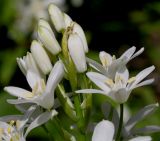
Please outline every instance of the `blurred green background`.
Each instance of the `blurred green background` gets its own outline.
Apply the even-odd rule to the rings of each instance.
[[[156,66],[156,70],[149,76],[155,78],[155,82],[152,86],[148,86],[135,90],[127,103],[131,113],[135,113],[140,108],[148,104],[159,102],[160,96],[160,75],[159,77],[160,69],[160,0],[145,0],[137,1],[131,0],[127,2],[112,0],[0,0],[0,66],[0,103],[1,107],[0,114],[2,116],[8,114],[18,113],[13,106],[6,103],[6,99],[11,97],[3,91],[3,87],[7,85],[12,85],[27,88],[26,81],[24,77],[18,68],[16,62],[16,57],[20,57],[26,54],[29,49],[32,38],[33,40],[37,36],[35,31],[38,19],[42,17],[48,20],[47,5],[51,2],[57,4],[60,8],[71,16],[73,20],[79,23],[83,28],[86,34],[91,53],[88,55],[98,61],[98,52],[103,50],[110,53],[118,56],[123,53],[126,49],[132,46],[136,46],[138,48],[145,47],[144,53],[128,64],[130,70],[133,75],[145,68],[153,64]],[[158,110],[154,116],[150,117],[139,125],[137,126],[144,126],[147,122],[150,124],[156,124],[160,125],[160,110]],[[97,105],[96,109],[100,109],[99,103],[101,103],[103,98],[98,100],[97,101],[97,96],[94,101],[95,105]],[[159,141],[160,137],[160,133],[153,134],[153,136],[155,141]],[[38,129],[38,133],[43,136],[41,129]],[[32,138],[37,135],[36,130],[33,133]],[[97,114],[98,116],[99,110],[97,110]]]

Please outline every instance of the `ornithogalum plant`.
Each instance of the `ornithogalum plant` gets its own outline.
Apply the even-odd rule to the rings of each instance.
[[[130,117],[128,121],[124,122],[123,118],[125,114],[124,105],[128,100],[131,94],[133,89],[150,84],[155,80],[153,78],[144,80],[155,68],[154,66],[149,67],[141,71],[134,77],[129,77],[129,71],[126,65],[131,60],[141,54],[145,50],[142,48],[136,52],[136,47],[131,47],[118,58],[115,57],[104,51],[99,53],[99,63],[85,56],[89,52],[87,42],[84,31],[80,25],[72,20],[67,14],[62,12],[58,7],[52,4],[48,8],[50,17],[55,29],[62,38],[60,42],[57,39],[49,23],[43,19],[39,19],[37,30],[37,39],[32,41],[30,51],[22,58],[17,58],[17,62],[20,69],[24,75],[30,87],[30,90],[13,86],[8,86],[3,89],[11,95],[17,97],[14,99],[7,99],[8,103],[15,105],[17,109],[21,111],[23,115],[15,115],[5,116],[0,118],[0,140],[5,141],[23,141],[27,140],[27,136],[31,131],[33,129],[40,126],[43,127],[48,136],[48,140],[57,141],[129,141],[151,141],[152,137],[149,135],[144,135],[144,133],[159,132],[160,128],[159,126],[146,126],[143,128],[138,129],[134,126],[139,122],[155,111],[159,105],[158,104],[152,104],[143,108],[136,114]],[[94,124],[92,116],[95,114],[93,110],[94,106],[92,99],[95,93],[100,95],[104,95],[107,100],[106,105],[102,105],[102,111],[105,111],[104,118],[102,114],[99,123]],[[69,122],[64,125],[60,114],[66,117]],[[118,114],[117,110],[118,105],[120,109]]]

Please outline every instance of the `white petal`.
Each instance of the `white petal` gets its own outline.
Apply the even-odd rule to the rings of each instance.
[[[94,83],[101,89],[107,93],[109,93],[111,90],[109,86],[108,87],[106,83],[105,85],[105,81],[109,80],[108,79],[107,76],[105,80],[104,81],[105,76],[103,79],[103,75],[97,75],[98,73],[93,74],[95,73],[87,73],[87,75],[93,83]],[[100,76],[102,77],[97,77]]]
[[[62,79],[64,75],[64,67],[62,62],[61,61],[57,61],[59,62],[56,62],[52,70],[51,71],[47,81],[46,88],[46,92],[53,93],[55,88],[56,88],[58,84]]]
[[[143,81],[137,85],[134,86],[136,87],[133,87],[133,89],[139,87],[146,85],[149,85],[154,82],[154,79],[151,79]]]
[[[7,99],[7,101],[8,103],[16,105],[19,104],[31,103],[35,103],[36,102],[32,100],[20,99]]]
[[[104,74],[105,76],[106,72],[106,71],[102,65],[95,61],[91,59],[86,57],[86,61],[88,62],[91,67],[100,72]]]
[[[141,136],[128,140],[131,141],[152,141],[152,138],[149,136]]]
[[[122,54],[120,58],[122,58],[126,57],[128,61],[129,61],[129,60],[134,53],[136,49],[137,48],[133,46],[133,47],[130,48]]]
[[[106,76],[96,72],[87,72],[86,74],[90,79],[94,78],[92,79],[96,79],[103,82],[103,84],[106,80],[110,79],[106,77]]]
[[[31,70],[36,73],[40,75],[42,75],[39,69],[38,70],[38,66],[36,64],[35,60],[33,58],[32,54],[28,52],[25,59],[26,64],[27,68],[27,70]]]
[[[112,56],[104,51],[102,51],[99,53],[99,57],[101,61],[103,66],[107,67],[107,66],[111,65],[112,61]]]
[[[36,118],[29,126],[26,131],[25,136],[24,134],[25,138],[31,130],[39,126],[40,126],[45,123],[50,119],[51,119],[52,115],[52,112],[49,112],[47,111],[43,113]]]
[[[153,66],[149,67],[143,70],[139,73],[136,75],[136,79],[135,82],[132,83],[131,88],[135,87],[135,85],[136,85],[140,82],[152,72],[155,68],[156,67]]]
[[[134,54],[130,59],[130,60],[136,57],[141,54],[144,50],[144,48],[142,48]]]
[[[34,87],[40,83],[42,78],[37,74],[29,70],[27,72],[26,78],[28,83],[33,90],[34,88]]]
[[[113,141],[114,131],[115,131],[113,123],[109,121],[105,120],[101,121],[101,122],[97,124],[94,130],[92,138],[92,141]]]
[[[27,67],[25,62],[22,58],[18,58],[16,59],[18,64],[18,65],[20,69],[23,73],[25,76],[26,74]]]
[[[24,99],[31,96],[33,94],[31,92],[21,88],[10,86],[6,87],[5,86],[4,90],[9,93],[9,94],[17,97],[24,98]]]
[[[80,37],[82,41],[85,53],[89,52],[88,51],[88,47],[86,38],[83,30],[81,26],[78,24],[74,22],[73,33],[77,33]]]
[[[7,130],[9,126],[10,127],[13,129],[10,125],[4,122],[0,121],[0,128]]]
[[[63,14],[61,10],[56,6],[54,4],[50,4],[52,5],[49,5],[49,10],[48,8],[50,16],[52,21],[54,25],[56,30],[59,32],[61,32],[64,28],[65,30],[65,24]]]
[[[46,52],[42,46],[38,41],[34,40],[35,41],[32,41],[31,47],[31,51],[34,58],[37,64],[41,70],[44,74],[48,74],[51,70],[52,69],[52,65],[50,60]]]
[[[103,91],[95,89],[84,89],[82,90],[78,90],[74,92],[79,93],[85,93],[88,94],[86,93],[93,94],[91,93],[101,94],[108,95]]]
[[[73,61],[78,72],[82,73],[83,72],[87,70],[86,59],[84,50],[82,41],[78,34],[77,33],[73,33],[71,34],[70,35],[68,41],[68,46],[69,52]]]

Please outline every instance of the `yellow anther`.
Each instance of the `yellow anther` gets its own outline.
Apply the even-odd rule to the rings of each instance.
[[[10,135],[11,131],[11,127],[8,127],[7,130],[7,131]]]
[[[112,79],[108,79],[104,82],[107,84],[112,87],[114,84],[113,80]]]
[[[9,123],[9,125],[13,126],[15,123],[14,119],[13,121],[12,119]]]
[[[130,83],[134,82],[136,79],[136,77],[132,77],[126,82]]]

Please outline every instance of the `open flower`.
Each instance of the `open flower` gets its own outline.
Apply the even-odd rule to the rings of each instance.
[[[63,77],[64,73],[64,70],[63,65],[61,61],[58,61],[54,66],[50,74],[46,83],[44,82],[46,81],[37,74],[29,70],[27,72],[26,78],[32,90],[33,91],[29,91],[21,88],[10,86],[3,89],[13,96],[17,96],[19,98],[16,100],[9,100],[7,101],[13,104],[28,103],[36,103],[36,104],[41,106],[46,109],[50,109],[53,107],[54,101],[54,91],[56,87]]]
[[[103,120],[97,124],[94,130],[92,138],[92,141],[113,141],[115,131],[114,124],[111,122],[107,120]],[[151,137],[149,136],[141,136],[128,140],[131,141],[151,141]]]
[[[5,141],[25,141],[26,139],[26,137],[31,130],[43,124],[56,115],[57,115],[57,112],[54,110],[48,111],[41,113],[40,113],[33,119],[32,115],[36,113],[37,107],[35,106],[31,106],[25,113],[24,115],[12,115],[1,117],[0,118],[0,140]]]
[[[114,79],[111,79],[99,73],[93,72],[88,72],[87,75],[91,81],[97,85],[101,90],[93,89],[87,89],[76,91],[78,93],[99,93],[105,95],[109,97],[118,103],[123,103],[127,101],[130,95],[131,91],[135,88],[145,85],[151,84],[154,80],[155,79],[151,79],[143,81],[141,81],[153,71],[155,67],[153,66],[150,67],[145,69],[136,75],[136,76],[129,79],[129,75],[128,70],[124,68],[120,69],[116,72],[115,77]]]
[[[117,70],[121,67],[125,67],[128,62],[137,56],[141,54],[144,50],[144,48],[142,48],[138,51],[135,54],[136,47],[132,47],[130,48],[126,51],[125,51],[117,60],[115,56],[111,56],[111,55],[103,51],[99,53],[99,57],[101,62],[101,64],[100,64],[95,61],[91,59],[87,58],[87,60],[91,67],[95,68],[95,69],[108,77],[112,79],[113,77],[114,79]]]

